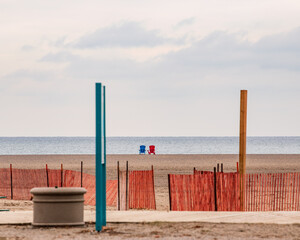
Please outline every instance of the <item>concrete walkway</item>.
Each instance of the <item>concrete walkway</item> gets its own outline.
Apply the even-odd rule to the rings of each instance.
[[[300,212],[183,212],[151,211],[107,211],[107,222],[112,223],[129,223],[152,222],[199,222],[222,223],[262,223],[285,224],[294,224],[296,223],[300,224]],[[33,211],[10,211],[8,212],[0,212],[0,225],[13,224],[31,224],[33,217]],[[84,216],[85,222],[94,223],[95,221],[95,211],[85,210]]]

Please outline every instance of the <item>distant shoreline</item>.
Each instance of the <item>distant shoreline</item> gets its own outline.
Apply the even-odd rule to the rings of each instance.
[[[6,156],[4,157],[19,156],[95,156],[95,154],[5,154],[1,155],[0,153],[0,158]],[[182,154],[183,153],[178,154],[174,153],[175,154],[156,154],[156,156],[179,156],[177,155],[188,156],[223,156],[223,155],[227,156],[231,155],[235,156],[237,155],[238,156],[239,154],[232,153],[216,154],[196,154],[192,153]],[[246,155],[249,156],[266,156],[272,155],[276,156],[285,155],[293,155],[300,156],[300,153],[283,153],[275,154],[277,153],[271,154],[267,153],[265,154],[259,153],[255,154],[251,153]],[[142,155],[144,154],[107,154],[107,156],[149,156],[148,154]]]
[[[139,154],[140,145],[145,145],[147,150],[150,145],[155,145],[157,155],[158,154],[235,154],[239,154],[239,137],[225,137],[107,137],[106,148],[107,146],[107,154]],[[95,137],[0,137],[0,155],[77,155],[91,155],[95,153]],[[300,137],[247,137],[247,153],[252,154],[300,154],[299,141],[300,143]]]

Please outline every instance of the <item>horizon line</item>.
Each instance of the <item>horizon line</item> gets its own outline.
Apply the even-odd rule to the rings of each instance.
[[[77,135],[71,136],[66,136],[60,135],[62,136],[56,135],[52,135],[54,136],[48,135],[49,136],[44,135],[46,136],[0,136],[0,138],[9,138],[14,137],[19,138],[32,137],[30,138],[37,137],[41,138],[46,137],[63,137],[67,138],[78,137],[76,138],[83,137],[93,138],[96,136],[75,136]],[[181,136],[105,136],[108,137],[121,137],[137,137],[135,138],[144,137],[162,137],[160,138],[169,137],[207,137],[240,137],[238,136],[217,136],[216,135],[210,136],[183,136],[179,135]],[[246,137],[300,137],[299,135],[260,135],[251,135],[249,136]]]

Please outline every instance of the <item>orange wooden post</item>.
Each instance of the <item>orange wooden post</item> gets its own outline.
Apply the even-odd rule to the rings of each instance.
[[[239,149],[239,171],[241,183],[240,186],[240,201],[241,211],[245,210],[244,202],[245,198],[245,184],[246,164],[246,139],[247,119],[247,90],[241,90],[240,101],[240,128]]]

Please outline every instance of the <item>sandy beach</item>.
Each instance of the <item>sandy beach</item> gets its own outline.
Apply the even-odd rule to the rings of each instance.
[[[239,240],[244,239],[249,240],[268,239],[272,240],[277,239],[288,239],[295,240],[299,239],[300,231],[300,224],[296,225],[258,224],[230,224],[198,223],[141,223],[137,224],[123,223],[121,224],[109,223],[102,233],[97,233],[95,230],[94,224],[88,224],[83,227],[69,228],[35,228],[30,225],[20,226],[0,226],[0,239],[10,240],[31,239],[117,239],[179,239],[190,240],[194,239],[217,240]]]
[[[300,224],[278,226],[273,224],[213,224],[209,223],[205,224],[190,223],[130,224],[113,224],[111,223],[102,235],[96,235],[93,225],[88,225],[82,228],[60,228],[55,232],[50,229],[34,229],[30,226],[0,226],[0,240],[2,236],[9,237],[3,239],[39,239],[39,237],[46,239],[95,239],[99,237],[103,239],[153,238],[182,239],[192,239],[196,238],[201,239],[296,239],[300,234]],[[129,170],[143,170],[151,169],[152,164],[154,168],[155,182],[155,190],[157,210],[169,210],[168,201],[167,174],[171,173],[192,174],[194,166],[200,170],[212,170],[217,163],[224,163],[224,172],[229,172],[236,171],[236,163],[238,160],[238,155],[225,154],[223,155],[202,155],[197,154],[193,155],[107,155],[107,179],[117,179],[117,161],[119,161],[121,169],[125,169],[127,160],[129,163]],[[95,169],[95,155],[15,155],[3,156],[0,156],[0,168],[8,168],[10,163],[16,168],[45,168],[46,162],[49,168],[55,169],[59,169],[62,162],[65,169],[80,170],[80,162],[83,161],[84,165],[84,172],[94,175]],[[247,172],[252,173],[281,172],[300,172],[300,155],[267,155],[259,154],[257,155],[247,155]],[[32,201],[0,200],[0,208],[6,208],[12,210],[32,210]],[[86,206],[85,209],[94,209],[94,206]],[[34,237],[28,238],[29,234]],[[110,207],[108,210],[115,209]]]
[[[154,168],[155,184],[155,191],[157,210],[168,210],[169,206],[168,199],[168,189],[167,174],[171,173],[184,174],[192,174],[194,167],[199,170],[208,170],[212,171],[214,166],[218,163],[223,163],[224,167],[224,172],[231,172],[236,171],[236,162],[238,162],[238,155],[229,154],[199,155],[201,154],[185,155],[170,155],[126,155],[107,155],[107,179],[117,179],[117,162],[119,161],[121,169],[125,170],[127,160],[129,165],[129,170],[144,170],[151,169],[152,164]],[[15,168],[45,168],[46,163],[50,169],[60,169],[61,162],[65,169],[75,170],[80,171],[80,162],[83,161],[84,173],[95,174],[95,155],[4,155],[0,155],[0,168],[8,168],[10,163]],[[296,154],[286,155],[259,154],[255,155],[247,155],[247,173],[299,172],[300,170],[300,155]],[[12,204],[8,200],[5,204],[18,205],[16,207],[28,210],[31,206],[31,202],[20,202]]]

